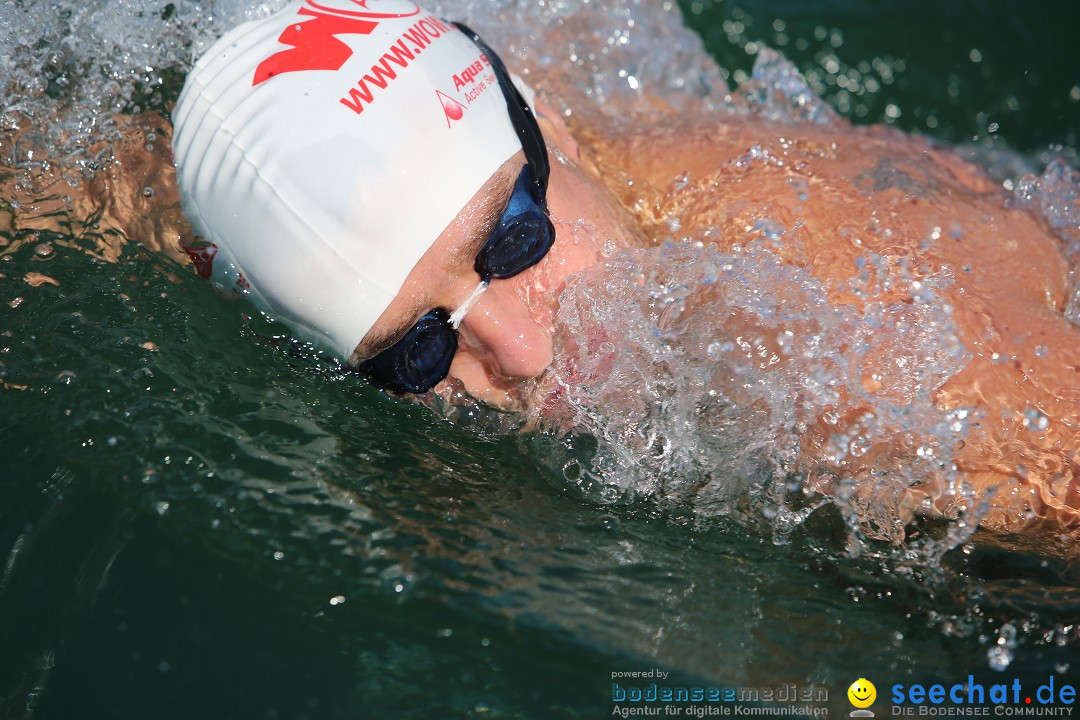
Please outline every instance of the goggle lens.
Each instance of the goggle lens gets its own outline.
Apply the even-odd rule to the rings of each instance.
[[[483,282],[511,277],[539,263],[551,248],[555,239],[555,231],[549,218],[545,200],[549,169],[547,151],[537,123],[528,105],[511,81],[503,63],[475,33],[462,24],[455,23],[489,58],[506,101],[511,120],[520,137],[528,163],[519,174],[506,209],[498,225],[476,258],[475,268]],[[359,364],[357,369],[370,383],[394,392],[424,393],[447,376],[458,345],[456,330],[450,325],[450,313],[440,308],[427,313],[394,346]]]
[[[449,314],[446,310],[439,308],[429,312],[418,321],[398,343],[358,366],[359,372],[372,382],[388,390],[395,392],[425,393],[447,375],[458,345],[456,333],[449,325]]]

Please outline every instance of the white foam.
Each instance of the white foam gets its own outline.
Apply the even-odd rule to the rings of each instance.
[[[726,516],[785,535],[803,521],[811,508],[832,502],[847,517],[853,545],[868,535],[897,542],[906,536],[908,489],[915,485],[949,505],[975,507],[970,493],[955,479],[950,458],[967,431],[967,412],[943,412],[932,402],[932,393],[965,365],[965,352],[954,331],[950,310],[934,300],[936,290],[948,282],[946,277],[915,277],[870,261],[853,289],[865,298],[865,310],[833,305],[821,283],[803,269],[787,265],[756,242],[728,253],[686,242],[649,250],[633,250],[578,276],[561,298],[551,385],[560,388],[537,422],[558,436],[591,435],[599,444],[573,471],[577,484],[599,489],[600,500],[632,500],[644,497],[690,509],[701,516]],[[829,417],[843,395],[867,410],[856,420]],[[946,545],[923,548],[936,555],[968,536],[975,525],[963,517]],[[820,450],[806,452],[807,427],[820,426],[823,417],[828,441]],[[883,288],[907,289],[910,302],[883,301]],[[892,459],[867,471],[859,462],[877,451]],[[814,478],[826,478],[833,487],[822,495]],[[872,376],[880,387],[866,389]]]
[[[46,152],[53,164],[90,170],[111,158],[107,142],[118,137],[117,115],[133,115],[148,108],[166,111],[194,59],[227,30],[240,22],[269,14],[285,5],[284,1],[210,0],[200,3],[153,0],[92,0],[62,4],[8,0],[0,12],[0,128],[29,127],[37,153]],[[446,18],[465,20],[506,56],[508,63],[530,81],[538,68],[561,84],[576,110],[620,118],[652,107],[640,100],[647,91],[678,109],[689,104],[723,104],[727,89],[714,62],[704,53],[699,37],[684,27],[675,4],[650,0],[534,3],[435,0],[422,4]],[[8,166],[24,166],[26,158],[10,155],[12,147],[0,147]]]

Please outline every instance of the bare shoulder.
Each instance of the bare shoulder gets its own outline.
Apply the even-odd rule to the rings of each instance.
[[[583,149],[600,175],[653,238],[697,239],[723,246],[762,241],[784,262],[803,267],[824,283],[833,302],[859,308],[861,299],[845,290],[869,257],[889,268],[908,268],[943,279],[940,299],[950,307],[956,334],[969,356],[964,370],[936,390],[935,401],[942,409],[977,408],[978,419],[956,461],[965,478],[990,505],[985,526],[1013,532],[1036,524],[1075,526],[1080,520],[1080,471],[1075,460],[1080,441],[1075,430],[1080,404],[1075,390],[1080,369],[1080,330],[1063,316],[1070,270],[1061,242],[1040,218],[1022,210],[982,169],[932,141],[883,127],[780,125],[736,120],[646,128],[624,135],[584,135]],[[906,302],[902,282],[893,302]]]
[[[909,177],[947,182],[975,193],[990,193],[999,189],[980,168],[962,159],[954,152],[927,139],[882,126],[856,127],[844,120],[825,125],[772,123],[735,115],[704,118],[673,118],[668,122],[600,131],[574,126],[574,135],[580,138],[584,154],[606,178],[617,178],[615,185],[642,184],[647,188],[664,189],[675,181],[711,176],[721,169],[744,170],[760,163],[806,169],[822,179],[862,177],[861,182],[874,182],[879,187],[889,182],[903,182],[902,174],[892,169],[901,164]]]

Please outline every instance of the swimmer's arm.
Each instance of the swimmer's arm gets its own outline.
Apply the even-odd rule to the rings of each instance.
[[[582,156],[629,208],[637,206],[641,197],[672,195],[681,184],[702,182],[726,168],[752,169],[754,163],[778,162],[787,159],[802,159],[810,174],[853,179],[861,173],[872,173],[881,157],[899,158],[923,167],[936,181],[973,195],[1001,194],[1001,186],[990,179],[985,171],[962,158],[959,154],[924,137],[908,135],[888,126],[854,126],[843,120],[827,125],[769,123],[754,118],[729,117],[679,121],[659,126],[639,126],[614,132],[601,132],[571,123],[573,132],[580,142]]]
[[[76,247],[107,261],[116,261],[127,242],[134,241],[154,252],[165,254],[181,262],[187,263],[181,241],[190,237],[191,231],[182,215],[170,151],[172,127],[157,114],[148,112],[133,118],[118,118],[126,126],[120,138],[109,147],[95,146],[86,152],[91,156],[100,153],[105,156],[104,166],[90,179],[71,184],[59,175],[36,193],[23,189],[16,170],[4,170],[0,177],[0,230],[16,244],[36,240],[35,231],[57,232],[64,238],[77,238]],[[14,136],[8,142],[26,145],[25,139]]]

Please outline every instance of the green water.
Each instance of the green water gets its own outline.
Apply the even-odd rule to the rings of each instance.
[[[695,0],[680,3],[689,25],[702,35],[707,48],[735,80],[751,69],[754,42],[777,49],[794,62],[817,92],[856,123],[882,122],[957,144],[1001,145],[1033,155],[1043,155],[1050,145],[1062,145],[1061,152],[1075,161],[1080,131],[1080,65],[1074,46],[1080,6],[1069,0],[1053,0],[1031,4],[1005,0],[956,0],[944,3],[928,0],[900,3],[831,0],[805,3],[798,0]]]
[[[784,546],[721,522],[695,521],[647,506],[601,508],[569,492],[542,439],[485,435],[448,424],[423,408],[391,401],[352,379],[287,354],[259,338],[276,330],[180,268],[133,248],[117,266],[56,246],[49,260],[35,254],[45,235],[0,259],[0,488],[0,718],[568,718],[611,716],[611,673],[660,667],[673,673],[672,684],[757,687],[818,683],[829,689],[833,716],[850,711],[843,690],[860,675],[875,681],[880,696],[894,683],[1020,680],[1032,688],[1051,677],[1077,685],[1080,564],[1021,551],[986,538],[948,557],[945,570],[888,575],[876,560],[844,558],[842,522],[826,512],[815,517]],[[895,82],[859,100],[869,122],[896,105],[898,125],[954,141],[994,135],[1015,149],[1036,153],[1054,142],[1075,150],[1080,106],[1068,93],[1080,81],[1071,4],[917,3],[899,11],[891,4],[762,2],[682,4],[712,53],[732,68],[749,67],[745,41],[775,41],[775,20],[783,20],[791,55],[806,73],[820,65],[824,44],[848,67],[889,55]],[[992,670],[988,655],[1000,639],[1012,662],[1002,673]],[[60,282],[32,289],[21,278],[33,270]],[[948,74],[957,74],[955,102],[950,101]],[[723,32],[738,15],[742,32]]]

